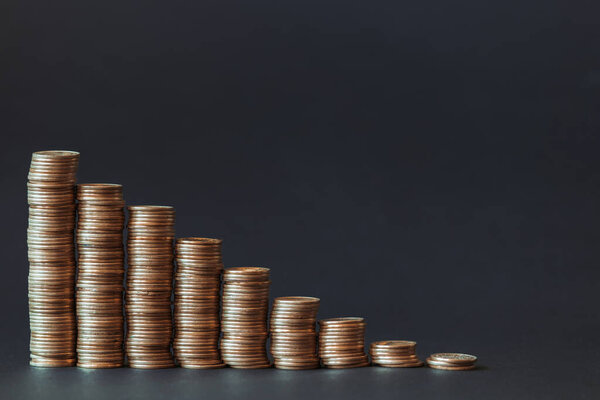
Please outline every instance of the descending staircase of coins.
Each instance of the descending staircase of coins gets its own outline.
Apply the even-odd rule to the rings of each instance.
[[[405,340],[376,341],[370,344],[369,354],[365,354],[365,320],[361,317],[342,317],[319,320],[317,333],[317,316],[320,300],[314,297],[289,296],[274,298],[269,320],[270,269],[262,267],[246,267],[224,268],[220,239],[193,237],[175,239],[175,212],[172,206],[128,205],[127,241],[124,247],[125,204],[121,185],[100,183],[76,184],[79,152],[54,150],[33,152],[28,178],[29,223],[27,232],[29,267],[28,287],[30,330],[30,365],[40,367],[113,368],[127,366],[134,368],[151,369],[174,367],[205,369],[227,367],[249,369],[276,367],[281,369],[352,368],[373,365],[383,367],[420,367],[425,364],[416,356],[416,342]],[[477,357],[460,353],[434,353],[425,360],[430,368],[458,371],[474,369]],[[127,251],[128,269],[123,267]],[[266,347],[270,337],[270,358]]]

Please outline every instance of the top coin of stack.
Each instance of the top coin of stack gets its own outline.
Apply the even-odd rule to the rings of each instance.
[[[434,353],[426,360],[430,368],[446,370],[456,370],[454,371],[470,370],[474,369],[477,357],[472,355],[460,353]]]
[[[42,151],[33,153],[28,178],[29,225],[27,230],[29,267],[29,311],[31,335],[30,340],[31,366],[58,367],[71,366],[75,364],[75,321],[74,298],[75,264],[74,239],[75,213],[75,183],[79,157],[79,153],[70,151]]]
[[[130,367],[149,369],[173,367],[174,363],[170,350],[172,335],[171,300],[173,275],[173,245],[175,212],[172,206],[129,206],[128,243],[127,247],[128,255],[127,285],[126,292],[126,312],[128,329],[126,343],[126,351]]]
[[[218,344],[220,333],[220,323],[219,318],[221,275],[223,268],[221,252],[221,240],[217,239],[190,237],[178,239],[176,243],[176,251],[177,271],[175,275],[175,292],[174,312],[175,338],[173,344],[173,348],[176,359],[181,367],[201,369],[216,368],[224,366],[219,353]]]
[[[317,355],[316,324],[316,317],[321,299],[313,297],[297,297],[279,297],[275,299],[272,307],[270,323],[271,341],[271,350],[276,368],[285,369],[311,369],[319,367],[319,359]]]
[[[226,269],[224,275],[222,317],[221,322],[223,337],[220,344],[222,357],[226,364],[234,368],[266,368],[271,366],[266,353],[268,301],[269,297],[269,269],[258,267],[239,267]]]
[[[371,343],[370,352],[372,363],[384,367],[419,367],[423,366],[423,362],[419,360],[415,352],[416,346],[416,342],[412,341],[396,340],[391,340],[389,341],[380,341]]]
[[[78,247],[79,269],[77,280],[77,325],[78,329],[77,350],[77,365],[86,368],[110,368],[122,366],[124,361],[123,346],[123,319],[122,302],[124,267],[123,233],[124,221],[122,186],[117,184],[80,184],[77,191],[78,207],[77,242]]]
[[[319,355],[324,366],[328,368],[348,368],[361,367],[369,365],[368,357],[364,351],[364,343],[365,323],[364,318],[358,317],[344,317],[319,320],[320,329],[319,334]]]

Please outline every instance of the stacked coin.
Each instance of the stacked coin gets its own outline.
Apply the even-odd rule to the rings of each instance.
[[[77,317],[77,365],[86,368],[112,368],[122,366],[124,361],[123,346],[123,316],[122,303],[124,268],[123,230],[124,220],[122,186],[117,184],[80,184],[77,191],[78,209],[77,237],[78,261],[77,293],[76,297]]]
[[[221,248],[222,240],[216,239],[191,237],[178,239],[176,243],[176,251],[177,271],[175,275],[175,292],[174,312],[175,338],[173,344],[174,354],[180,367],[202,369],[223,367],[218,347],[220,332],[220,323],[219,319],[221,274],[223,267]]]
[[[272,307],[270,323],[271,343],[270,349],[274,360],[275,367],[282,369],[309,369],[318,368],[320,364],[317,352],[316,317],[321,299],[313,297],[297,297],[280,297],[275,299]]]
[[[31,334],[30,338],[31,366],[58,367],[75,365],[75,344],[76,336],[74,300],[75,266],[74,236],[75,216],[75,183],[79,157],[79,153],[70,151],[43,151],[33,153],[28,178],[29,227],[27,232],[29,267],[29,310]]]
[[[419,367],[423,366],[423,362],[419,360],[416,354],[416,342],[412,341],[398,340],[392,340],[388,341],[380,341],[371,343],[370,352],[372,363],[384,367]]]
[[[173,367],[174,363],[170,349],[172,333],[171,299],[173,275],[173,246],[175,213],[173,208],[168,206],[129,206],[129,215],[127,251],[128,263],[125,306],[127,321],[126,351],[130,367],[150,369]]]
[[[436,353],[427,358],[427,363],[430,368],[446,370],[454,370],[458,371],[467,370],[471,370],[475,368],[475,364],[477,360],[477,357],[472,355],[460,353]]]
[[[222,357],[225,363],[234,368],[266,368],[271,366],[266,353],[268,301],[269,297],[269,269],[258,267],[239,267],[226,269],[224,275],[222,317],[221,322],[223,337],[220,344]]]
[[[322,361],[323,366],[330,368],[348,368],[361,367],[369,365],[368,357],[364,351],[364,343],[365,323],[364,318],[358,317],[344,317],[338,318],[319,320],[320,329],[319,334],[319,355]]]

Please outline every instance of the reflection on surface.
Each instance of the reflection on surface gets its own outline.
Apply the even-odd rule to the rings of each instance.
[[[7,383],[5,392],[9,397],[12,389],[18,389],[20,398],[105,399],[114,400],[128,398],[149,400],[155,398],[191,399],[228,398],[273,398],[284,399],[292,395],[297,398],[322,398],[367,399],[402,395],[416,396],[435,393],[440,390],[459,390],[465,386],[480,385],[491,377],[482,366],[481,373],[473,372],[438,371],[425,368],[392,368],[370,367],[351,369],[324,369],[293,371],[272,369],[260,370],[238,370],[229,368],[213,370],[197,370],[177,368],[158,370],[139,370],[127,368],[92,370],[76,368],[65,368],[49,369],[21,366],[3,375]]]

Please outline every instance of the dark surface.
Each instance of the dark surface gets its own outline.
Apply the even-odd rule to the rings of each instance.
[[[459,399],[600,398],[600,252],[600,189],[600,55],[597,5],[560,1],[443,1],[407,2],[287,1],[54,2],[6,0],[0,3],[0,101],[2,224],[0,239],[3,263],[0,296],[3,311],[0,347],[0,397],[5,398],[268,398],[455,398]],[[32,150],[69,149],[81,151],[79,182],[122,182],[128,204],[168,204],[177,207],[177,236],[222,237],[226,265],[264,265],[272,268],[272,296],[308,295],[322,298],[320,317],[359,315],[367,318],[367,341],[396,338],[417,340],[420,356],[439,351],[460,351],[479,355],[481,368],[472,372],[368,368],[340,371],[133,370],[85,371],[75,369],[45,370],[28,367],[26,224],[26,176]]]

